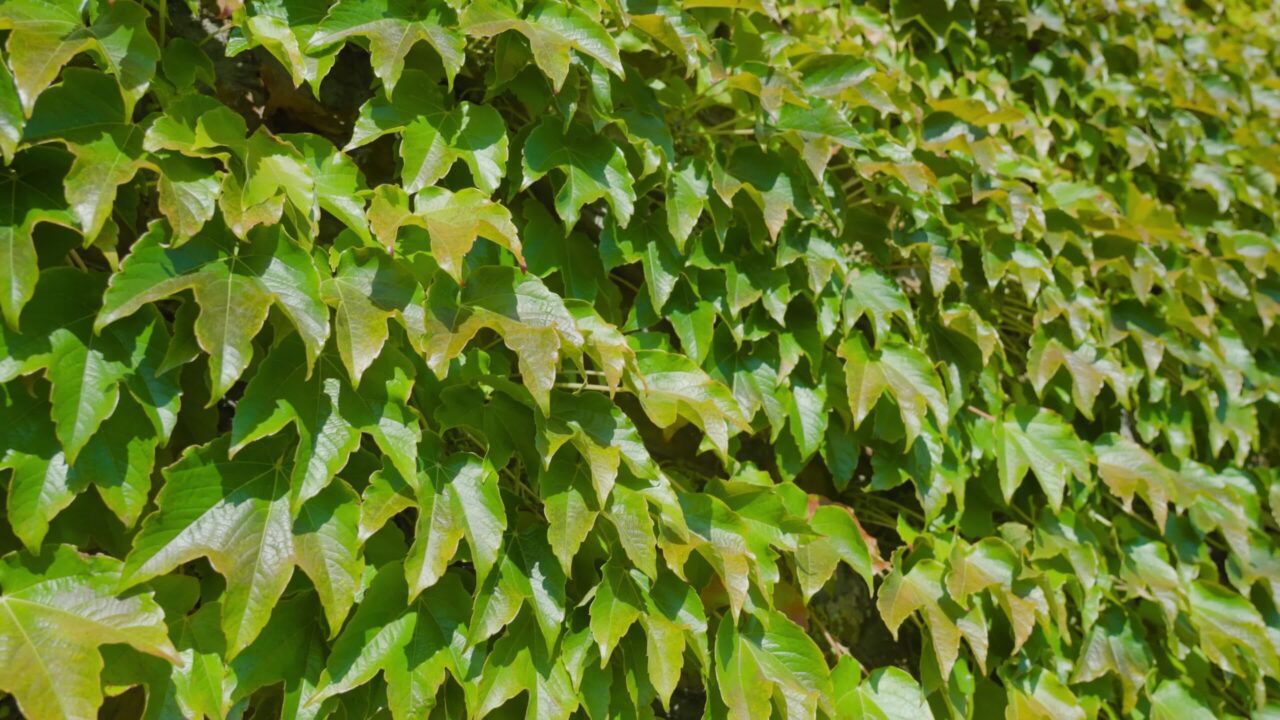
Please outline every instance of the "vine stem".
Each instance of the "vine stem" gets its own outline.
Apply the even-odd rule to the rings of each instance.
[[[969,411],[982,418],[995,423],[996,418],[990,414],[970,404],[967,408]]]
[[[564,389],[583,390],[591,390],[603,392],[612,392],[611,388],[605,385],[589,383],[555,383],[553,387]],[[619,387],[618,390],[625,390],[625,388]]]
[[[848,647],[839,642],[829,631],[825,624],[816,614],[809,613],[806,618],[813,623],[822,634],[823,637],[833,652],[838,656],[851,656],[851,652]]]

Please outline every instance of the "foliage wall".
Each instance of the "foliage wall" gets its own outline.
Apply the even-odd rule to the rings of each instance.
[[[1280,329],[1280,142],[1280,10],[1268,0],[874,0],[866,4],[748,0],[264,0],[5,0],[0,3],[0,483],[5,489],[0,544],[0,711],[29,718],[690,718],[1216,718],[1280,713]]]

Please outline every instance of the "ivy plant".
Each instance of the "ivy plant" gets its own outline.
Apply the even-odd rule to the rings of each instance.
[[[43,720],[116,719],[725,718],[1154,718],[1272,717],[1280,713],[1280,128],[1280,6],[1266,0],[3,0],[0,20],[0,716]]]

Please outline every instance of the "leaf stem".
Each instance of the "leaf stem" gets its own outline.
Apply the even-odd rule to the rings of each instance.
[[[980,417],[991,422],[995,422],[996,418],[990,414],[970,404],[966,409],[979,417]]]

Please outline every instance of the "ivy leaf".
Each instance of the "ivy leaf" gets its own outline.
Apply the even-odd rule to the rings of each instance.
[[[861,334],[854,333],[848,337],[840,347],[840,354],[845,358],[845,374],[850,406],[855,425],[861,424],[886,389],[892,393],[898,405],[903,424],[906,429],[906,446],[911,447],[920,432],[926,410],[931,411],[939,425],[945,429],[949,419],[948,404],[940,381],[927,356],[915,348],[899,342],[886,343],[878,350],[872,351]]]
[[[310,42],[317,32],[328,8],[328,3],[311,0],[267,0],[251,3],[243,23],[237,26],[244,34],[240,37],[231,36],[227,44],[227,56],[234,56],[255,46],[261,46],[274,56],[289,73],[295,87],[308,81],[316,95],[320,93],[321,83],[335,62],[338,48],[325,52],[307,53]]]
[[[260,439],[273,435],[292,422],[299,438],[292,466],[290,493],[294,510],[323,489],[346,464],[362,434],[370,436],[403,476],[414,476],[417,461],[414,451],[421,436],[417,414],[407,405],[413,382],[412,365],[397,353],[388,350],[369,368],[358,387],[352,384],[332,355],[322,355],[309,375],[305,345],[296,334],[290,334],[267,355],[246,387],[233,418],[229,452],[232,457]]]
[[[597,502],[603,505],[615,486],[619,467],[623,461],[636,477],[650,479],[657,477],[658,470],[634,425],[626,414],[604,396],[595,394],[553,391],[550,416],[538,419],[539,431],[535,441],[538,452],[549,462],[558,455],[558,451],[567,441],[574,446],[589,468]]]
[[[685,648],[689,646],[704,668],[708,665],[707,617],[702,601],[690,586],[669,572],[661,572],[649,591],[644,597],[645,611],[640,620],[645,629],[647,665],[650,679],[664,707],[669,708],[672,694],[679,683]]]
[[[333,277],[324,279],[321,284],[321,295],[325,302],[336,309],[334,336],[343,363],[352,381],[358,384],[366,371],[382,351],[389,334],[388,320],[395,315],[412,337],[424,332],[424,293],[409,270],[385,252],[371,248],[351,248],[341,253]]]
[[[589,473],[573,452],[560,452],[538,476],[538,489],[543,502],[543,511],[549,524],[547,532],[549,543],[564,572],[570,574],[572,561],[581,545],[591,531],[600,511]]]
[[[709,179],[706,167],[692,158],[684,158],[669,176],[666,184],[667,202],[667,221],[668,231],[682,253],[685,250],[689,236],[693,230],[706,205],[706,199],[709,189]]]
[[[621,150],[616,144],[577,125],[565,126],[550,118],[540,123],[526,138],[522,155],[523,190],[555,168],[563,174],[563,180],[555,195],[556,212],[570,229],[577,223],[581,207],[602,198],[608,202],[620,226],[626,226],[632,215],[636,198],[632,178]]]
[[[1045,386],[1064,364],[1072,377],[1072,396],[1075,404],[1087,418],[1092,419],[1094,403],[1105,382],[1110,385],[1122,406],[1128,406],[1129,379],[1114,360],[1101,354],[1094,348],[1086,345],[1070,350],[1058,340],[1041,336],[1034,339],[1027,361],[1030,379],[1038,394],[1043,395]]]
[[[437,464],[429,462],[426,474],[420,479],[416,494],[419,509],[414,541],[405,564],[411,596],[415,597],[443,577],[463,537],[467,538],[477,570],[477,576],[482,582],[497,560],[507,522],[506,513],[498,488],[496,472],[483,460],[471,454],[457,453]]]
[[[525,720],[567,720],[578,707],[580,701],[561,655],[548,652],[540,642],[527,642],[531,632],[527,613],[497,642],[485,660],[485,664],[476,689],[476,718],[483,718],[512,698],[522,693],[529,693]]]
[[[399,228],[407,225],[425,228],[430,237],[432,255],[441,269],[448,273],[459,284],[463,284],[462,271],[463,261],[478,237],[482,236],[509,249],[523,266],[524,262],[517,231],[506,208],[492,201],[483,193],[473,188],[467,188],[456,193],[443,188],[428,188],[414,197],[414,209],[410,212],[407,195],[399,187],[383,185],[376,190],[369,214],[370,223],[377,238],[388,248],[394,248]]]
[[[72,475],[54,434],[47,404],[15,387],[5,386],[0,413],[3,428],[0,432],[0,468],[12,470],[8,483],[6,505],[10,515],[9,524],[28,549],[38,550],[47,531],[49,521],[65,508],[84,487],[88,477]]]
[[[393,717],[399,720],[424,716],[435,703],[436,694],[448,675],[463,683],[470,675],[473,651],[466,648],[467,621],[466,612],[470,599],[457,575],[449,574],[415,600],[409,597],[403,566],[398,563],[389,563],[379,569],[352,618],[337,639],[315,690],[305,701],[304,708],[315,708],[326,698],[341,695],[369,682],[381,670],[387,684],[387,700]]]
[[[65,142],[75,158],[64,179],[65,196],[70,210],[87,240],[97,237],[111,213],[119,186],[129,182],[143,165],[143,128],[129,122],[128,107],[119,87],[105,74],[90,69],[70,68],[64,73],[62,82],[41,96],[24,133],[24,140],[28,142],[57,139]]]
[[[227,640],[227,658],[232,658],[249,645],[263,628],[292,575],[296,550],[289,507],[289,467],[281,462],[289,446],[278,438],[254,444],[231,459],[228,455],[228,441],[225,436],[209,444],[188,451],[179,462],[163,471],[166,481],[156,499],[157,510],[145,519],[125,564],[120,582],[122,587],[132,587],[203,556],[228,582],[222,601],[222,627]]]
[[[30,117],[39,96],[56,78],[63,67],[81,52],[92,50],[115,76],[129,111],[146,91],[160,56],[159,48],[145,26],[149,12],[132,0],[95,4],[92,23],[86,25],[84,15],[85,3],[75,0],[44,2],[37,0],[15,0],[0,7],[0,29],[11,30],[7,45],[10,66],[23,110]]]
[[[52,386],[50,397],[56,434],[68,462],[74,462],[78,455],[117,406],[122,382],[132,391],[161,434],[167,436],[176,417],[178,389],[171,378],[161,377],[156,366],[169,340],[154,310],[134,317],[102,334],[94,335],[89,320],[96,310],[105,278],[99,274],[87,274],[68,268],[54,268],[43,273],[35,297],[42,302],[23,313],[23,323],[30,335],[24,337],[6,330],[0,332],[0,347],[11,353],[10,375],[27,374],[43,367]]]
[[[1023,406],[1009,409],[1000,423],[996,424],[994,433],[1001,486],[1006,502],[1010,500],[1029,469],[1034,473],[1055,512],[1060,508],[1068,479],[1073,476],[1081,483],[1088,483],[1090,456],[1088,449],[1079,439],[1072,428],[1050,410]]]
[[[813,384],[804,379],[796,378],[791,386],[787,404],[790,430],[802,457],[807,458],[812,456],[821,446],[827,430],[827,417],[825,411],[827,400],[827,392],[824,384]]]
[[[878,609],[887,627],[895,637],[902,622],[910,615],[919,610],[924,611],[938,665],[944,678],[949,677],[958,655],[962,632],[957,622],[955,602],[948,602],[943,583],[944,566],[935,560],[921,560],[905,572],[898,566],[888,575],[878,594]]]
[[[1090,682],[1108,673],[1116,673],[1121,683],[1123,694],[1123,708],[1131,712],[1138,702],[1138,692],[1144,688],[1153,661],[1145,646],[1135,633],[1131,623],[1118,612],[1108,612],[1095,624],[1086,637],[1079,660],[1071,675],[1071,683]]]
[[[340,480],[327,487],[301,507],[293,527],[297,564],[311,580],[321,601],[332,636],[337,634],[362,588],[365,563],[359,552],[359,522],[361,509],[355,492],[344,482]]]
[[[607,663],[613,650],[632,625],[640,619],[644,608],[643,596],[648,587],[637,586],[636,581],[620,563],[612,560],[604,565],[601,572],[601,581],[596,587],[590,609],[590,626],[592,635],[598,645],[602,667]]]
[[[1152,717],[1158,720],[1211,720],[1216,717],[1212,711],[1184,685],[1167,679],[1151,694],[1152,708]]]
[[[747,525],[722,499],[702,493],[694,494],[679,495],[679,506],[689,530],[704,549],[703,555],[715,569],[729,596],[730,606],[734,616],[739,615],[746,601],[750,583],[751,553],[748,537],[751,532]],[[717,636],[717,646],[721,643]]]
[[[367,38],[375,75],[384,83],[388,96],[392,94],[404,69],[406,56],[417,41],[425,41],[440,55],[450,85],[463,63],[465,44],[462,36],[453,29],[457,22],[455,12],[442,2],[416,2],[412,0],[342,0],[331,8],[310,39],[307,49],[314,51],[355,36]]]
[[[1041,668],[1036,668],[1008,688],[1008,704],[1005,709],[1009,716],[1019,718],[1052,717],[1067,720],[1083,720],[1086,716],[1078,698],[1074,695],[1068,686],[1051,673],[1045,671]]]
[[[858,690],[866,712],[873,710],[879,711],[887,720],[917,720],[923,718],[931,720],[935,717],[918,682],[900,668],[887,667],[878,669],[871,673]]]
[[[624,552],[635,567],[647,576],[652,578],[657,576],[656,538],[653,519],[650,513],[649,498],[640,492],[619,485],[610,497],[605,514],[615,527]],[[670,509],[670,505],[659,501],[663,511]],[[667,521],[674,524],[677,519],[668,516]]]
[[[49,223],[69,228],[74,227],[75,222],[63,198],[62,181],[69,164],[66,154],[51,148],[34,148],[18,155],[9,166],[0,171],[0,308],[9,327],[17,330],[21,311],[34,292],[39,274],[33,232],[40,223]]]
[[[841,560],[863,578],[868,587],[872,586],[871,552],[850,511],[833,505],[817,507],[810,519],[810,526],[817,536],[800,545],[794,554],[801,588],[807,600],[827,583]]]
[[[604,28],[584,10],[574,5],[556,0],[541,0],[532,6],[522,19],[515,10],[499,0],[482,0],[469,4],[461,19],[461,25],[469,36],[489,37],[512,29],[525,36],[529,43],[536,63],[551,82],[553,89],[559,92],[564,84],[570,65],[570,50],[577,50],[597,60],[616,75],[622,76],[624,72],[614,40]]]
[[[217,200],[222,184],[211,161],[177,155],[164,155],[151,159],[158,172],[159,208],[168,221],[177,238],[193,237],[212,218],[217,207]]]
[[[1126,508],[1130,510],[1134,495],[1139,494],[1146,500],[1159,527],[1164,527],[1168,512],[1168,502],[1177,501],[1175,473],[1162,464],[1138,443],[1114,434],[1108,434],[1094,444],[1099,475],[1108,488],[1122,500]]]
[[[405,192],[415,193],[442,180],[457,160],[465,163],[477,187],[489,196],[496,191],[505,173],[508,157],[508,141],[504,122],[500,114],[490,106],[461,102],[449,109],[437,87],[422,71],[406,70],[406,82],[392,101],[382,92],[361,106],[347,150],[360,147],[388,134],[399,133]]]
[[[241,244],[223,228],[210,226],[179,248],[164,244],[165,231],[155,224],[134,245],[119,272],[113,275],[94,326],[96,332],[146,305],[190,288],[201,310],[195,325],[195,336],[201,348],[210,355],[211,403],[221,397],[248,367],[252,354],[251,340],[263,326],[272,303],[280,307],[297,328],[305,346],[308,367],[314,363],[329,334],[327,310],[320,299],[318,272],[311,258],[276,227],[255,231],[248,244]]]
[[[1188,593],[1191,621],[1198,631],[1200,648],[1210,660],[1225,670],[1242,676],[1246,673],[1242,660],[1246,658],[1270,677],[1280,674],[1280,657],[1269,637],[1260,613],[1248,600],[1213,582],[1197,581],[1192,583]]]
[[[177,663],[179,658],[167,635],[163,613],[150,592],[132,594],[125,598],[117,598],[116,587],[122,563],[107,556],[84,556],[68,545],[46,547],[39,554],[11,553],[0,559],[0,631],[0,688],[14,695],[24,716],[36,720],[95,717],[103,700],[100,679],[103,663],[98,647],[109,644],[127,644],[146,653]]]
[[[25,117],[13,78],[7,64],[0,62],[0,156],[4,161],[5,165],[9,165],[13,159],[22,135]]]
[[[485,266],[474,272],[456,300],[439,297],[433,288],[429,301],[425,344],[427,364],[440,376],[447,372],[448,362],[458,355],[481,328],[491,328],[501,336],[506,344],[518,357],[522,380],[544,412],[549,412],[550,392],[563,347],[578,348],[584,341],[562,300],[547,289],[540,280],[508,267]]]
[[[311,182],[312,200],[305,206],[312,210],[312,230],[317,233],[318,227],[314,221],[318,219],[318,211],[323,210],[334,216],[363,240],[367,242],[370,238],[364,200],[367,190],[360,170],[350,157],[339,151],[328,141],[315,135],[303,134],[287,134],[279,137],[299,150]]]
[[[864,267],[851,272],[844,301],[846,328],[850,328],[863,314],[871,319],[878,345],[882,345],[889,336],[892,316],[900,316],[914,336],[917,331],[916,322],[907,298],[897,283],[882,273]]]
[[[723,455],[728,453],[729,427],[745,432],[749,427],[737,403],[729,389],[709,376],[685,357],[656,350],[643,350],[635,354],[639,371],[636,392],[646,413],[653,422],[661,427],[670,427],[680,416],[701,427],[717,451]]]
[[[715,674],[721,695],[728,710],[728,717],[740,720],[767,716],[770,712],[770,700],[773,689],[756,659],[746,646],[746,642],[735,629],[729,618],[722,618],[715,639]]]
[[[470,547],[478,578],[483,581],[496,561],[507,525],[506,513],[498,487],[497,474],[489,464],[473,455],[462,460],[463,465],[453,477],[448,487],[448,494],[453,513],[460,525]]]
[[[119,403],[112,414],[83,448],[68,474],[68,486],[75,487],[90,481],[94,484],[107,507],[114,513],[126,527],[132,527],[139,518],[149,499],[152,487],[152,473],[161,439],[137,401],[127,393],[121,393]]]

